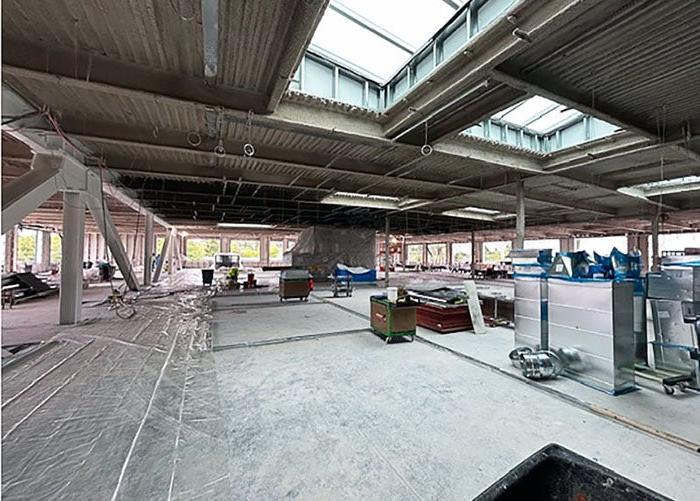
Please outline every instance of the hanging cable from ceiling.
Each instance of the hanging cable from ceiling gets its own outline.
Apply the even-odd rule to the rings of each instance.
[[[420,151],[422,155],[426,157],[432,154],[433,150],[433,147],[429,144],[428,137],[428,121],[426,120],[424,124],[424,143],[422,146]]]
[[[247,141],[243,147],[243,152],[246,157],[250,157],[254,156],[255,152],[255,148],[252,142],[252,126],[253,110],[249,110],[247,115],[246,124],[246,131]]]

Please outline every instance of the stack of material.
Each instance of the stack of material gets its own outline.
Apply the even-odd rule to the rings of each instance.
[[[410,295],[425,302],[417,308],[416,323],[420,326],[441,333],[448,333],[474,329],[473,328],[466,297],[458,291],[447,287],[423,291],[412,291]]]
[[[3,297],[6,294],[12,294],[12,303],[16,303],[35,298],[50,295],[58,292],[58,287],[49,285],[45,282],[39,279],[32,273],[10,273],[2,277],[2,285]]]

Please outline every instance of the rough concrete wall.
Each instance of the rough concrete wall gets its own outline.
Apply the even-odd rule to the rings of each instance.
[[[307,268],[316,276],[324,276],[332,272],[336,265],[340,263],[350,266],[359,266],[369,268],[375,268],[375,255],[376,235],[374,230],[354,228],[341,228],[325,226],[315,226],[306,229],[302,232],[294,248],[284,254],[285,262],[295,267]]]

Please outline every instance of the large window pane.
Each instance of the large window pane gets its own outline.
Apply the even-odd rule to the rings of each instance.
[[[505,259],[509,254],[513,244],[509,241],[498,241],[496,242],[484,242],[483,247],[483,261],[486,263],[499,263]]]
[[[456,266],[467,267],[471,263],[472,251],[470,242],[462,242],[458,243],[452,243],[452,264]]]
[[[483,30],[486,26],[497,18],[507,10],[515,0],[489,0],[480,7],[477,14],[478,24],[478,29],[479,31]]]
[[[414,245],[407,245],[407,264],[416,265],[422,263],[423,253],[423,246],[419,244]]]
[[[329,98],[333,98],[333,69],[310,58],[305,61],[304,90],[307,93],[322,97]]]
[[[626,236],[611,236],[609,237],[601,237],[579,238],[575,239],[575,245],[576,251],[585,251],[592,257],[594,252],[600,255],[609,255],[613,247],[615,247],[622,252],[627,252],[627,240]]]
[[[219,239],[208,239],[188,238],[187,240],[186,251],[187,259],[191,261],[200,261],[208,258],[212,258],[220,251],[220,243]]]
[[[232,253],[238,254],[243,262],[260,261],[260,240],[232,240],[230,249]]]
[[[283,241],[273,241],[275,240],[269,242],[269,255],[270,261],[278,262],[283,260]]]
[[[459,26],[442,42],[442,48],[443,60],[446,60],[467,42],[468,38],[468,30],[465,22],[460,22]]]
[[[338,93],[337,100],[358,106],[363,106],[364,84],[355,79],[340,73],[339,78]]]
[[[447,244],[430,244],[427,246],[428,254],[428,264],[433,265],[447,265],[446,256]]]
[[[312,39],[312,44],[317,46],[364,69],[381,81],[386,80],[409,59],[410,54],[378,36],[354,23],[333,10],[328,8]]]

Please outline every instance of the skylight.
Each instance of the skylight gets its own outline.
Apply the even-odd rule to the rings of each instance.
[[[455,14],[456,10],[453,6],[462,6],[464,0],[408,0],[331,0],[311,42],[312,48],[317,47],[375,75],[381,83],[386,81]]]
[[[619,130],[617,126],[540,96],[534,96],[523,100],[495,114],[490,118],[468,128],[462,133],[508,144],[515,147],[546,153],[574,146],[612,134]]]
[[[529,129],[540,134],[544,134],[554,129],[559,125],[584,115],[581,112],[564,106],[543,97],[535,96],[518,103],[492,116],[512,125]]]

